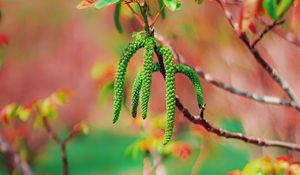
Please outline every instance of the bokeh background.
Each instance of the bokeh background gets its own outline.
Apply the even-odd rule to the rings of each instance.
[[[9,39],[8,45],[4,47],[4,62],[0,72],[0,108],[12,102],[24,104],[36,99],[44,98],[56,90],[63,88],[73,89],[74,94],[70,104],[62,108],[57,119],[52,124],[56,131],[63,135],[75,123],[85,121],[90,127],[90,134],[76,137],[68,146],[71,174],[141,174],[143,170],[143,157],[134,158],[125,152],[141,135],[141,129],[135,125],[128,111],[123,107],[119,123],[112,125],[112,91],[103,92],[103,88],[113,81],[113,72],[116,68],[119,56],[128,43],[132,40],[131,33],[142,29],[125,6],[122,7],[121,22],[125,31],[121,34],[115,29],[113,18],[114,5],[100,10],[81,10],[75,9],[80,0],[59,1],[55,0],[48,1],[32,0],[1,0],[2,19],[0,29]],[[182,2],[182,10],[174,12],[167,11],[167,19],[156,22],[156,31],[170,40],[179,53],[183,54],[191,65],[200,67],[217,79],[257,94],[287,97],[255,61],[249,52],[231,29],[220,7],[213,1],[206,1],[200,6],[191,0]],[[292,108],[258,103],[219,89],[201,79],[203,84],[207,119],[215,125],[232,131],[241,132],[253,136],[299,143],[299,113]],[[199,173],[204,175],[225,174],[234,169],[241,169],[249,160],[266,155],[276,157],[283,154],[292,154],[294,159],[299,161],[300,157],[296,152],[273,148],[264,148],[243,143],[239,141],[221,139],[205,132],[202,128],[197,127],[190,123],[177,111],[176,132],[173,139],[187,143],[192,150],[191,155],[184,159],[172,155],[163,161],[168,174],[190,174],[197,161],[199,168]],[[300,49],[270,32],[258,47],[268,62],[274,66],[300,97],[300,83],[299,79],[300,65]],[[28,135],[26,139],[28,153],[27,158],[37,174],[61,174],[61,164],[59,148],[53,141],[49,141],[44,129],[38,129]],[[159,74],[154,74],[154,79],[151,98],[149,121],[158,116],[164,118],[164,80]],[[176,92],[188,108],[194,113],[198,113],[195,94],[191,83],[184,76],[176,76]],[[300,34],[299,8],[295,8],[289,15],[286,23],[283,27],[296,34]],[[129,91],[135,76],[142,64],[142,52],[139,52],[130,64],[127,78]],[[4,164],[0,164],[0,174],[8,174]],[[130,94],[126,103],[130,105]],[[0,160],[4,162],[4,158],[0,156]]]

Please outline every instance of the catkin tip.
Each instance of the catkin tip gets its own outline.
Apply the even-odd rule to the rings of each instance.
[[[170,139],[164,139],[163,142],[163,146],[165,146],[169,143]]]
[[[119,119],[115,118],[113,120],[113,124],[115,124],[118,120]]]

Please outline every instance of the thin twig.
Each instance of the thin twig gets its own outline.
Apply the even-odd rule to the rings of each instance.
[[[205,110],[201,109],[201,115],[197,117],[197,116],[192,115],[189,111],[181,102],[177,96],[176,98],[176,105],[177,107],[184,115],[190,122],[203,126],[207,131],[215,134],[221,137],[230,138],[244,141],[245,142],[260,146],[271,147],[279,147],[294,150],[300,151],[300,145],[295,144],[286,142],[278,141],[266,140],[258,138],[253,137],[249,137],[239,133],[235,133],[231,132],[218,128],[212,126],[208,121],[204,119],[204,111]],[[159,62],[163,62],[162,56],[158,54],[157,56],[159,60],[162,60]],[[164,72],[161,72],[163,76],[164,76]]]
[[[144,27],[145,25],[144,21],[142,19],[135,11],[132,7],[131,8],[130,2],[125,2],[125,3],[131,11],[132,12],[134,16],[140,24],[141,25]]]
[[[275,27],[284,23],[285,21],[286,20],[282,20],[278,21],[274,21],[271,25],[267,25],[263,31],[261,32],[260,33],[256,39],[255,38],[251,45],[251,48],[254,48],[258,42],[260,42],[265,35]]]
[[[240,38],[244,43],[247,47],[255,59],[269,75],[285,92],[288,95],[292,102],[291,101],[291,106],[293,107],[300,112],[300,105],[298,102],[298,98],[293,90],[290,88],[288,83],[280,76],[278,72],[267,63],[263,58],[260,53],[256,48],[257,47],[251,47],[251,46],[247,37],[245,34],[241,34],[240,37]]]
[[[220,81],[213,79],[212,76],[206,73],[201,69],[197,67],[196,66],[195,70],[198,74],[198,75],[204,79],[208,82],[215,86],[225,90],[231,93],[245,97],[261,103],[264,103],[276,105],[291,106],[291,100],[287,99],[282,99],[277,97],[271,96],[260,96],[254,93],[249,92],[245,90],[236,88],[228,84],[226,84]]]
[[[16,172],[21,174],[24,175],[33,175],[33,172],[27,162],[23,159],[22,159],[20,155],[12,146],[4,137],[0,132],[0,150],[3,154],[7,155],[8,158],[11,164]]]
[[[63,167],[63,173],[64,175],[68,175],[69,173],[69,166],[67,154],[66,149],[68,142],[78,133],[73,131],[69,133],[69,134],[66,138],[62,140],[58,137],[57,133],[53,130],[46,117],[43,117],[43,123],[46,130],[50,138],[54,140],[60,147],[62,161]]]
[[[212,133],[221,137],[235,139],[239,140],[259,146],[272,147],[277,147],[284,148],[292,150],[300,151],[300,145],[299,145],[292,143],[285,142],[279,141],[267,140],[254,137],[249,137],[244,135],[240,133],[235,133],[231,132],[212,126],[204,117],[204,108],[200,109],[200,114],[199,116],[195,116],[191,114],[187,108],[182,104],[178,97],[176,97],[176,105],[178,109],[182,112],[185,118],[186,118],[191,122],[195,124],[203,126],[207,131]],[[159,61],[161,67],[161,71],[160,71],[163,77],[165,78],[165,70],[163,62],[163,58],[157,51],[157,47],[155,47],[155,52]],[[233,25],[231,26],[235,26],[232,20],[230,20]],[[220,3],[222,7],[222,3],[218,0]],[[226,16],[230,16],[232,15],[228,15]]]
[[[175,50],[171,43],[167,40],[161,35],[156,33],[156,37],[160,42],[169,47],[170,47],[173,52],[175,56],[175,58],[179,63],[184,64],[194,69],[198,74],[201,77],[208,82],[215,86],[231,93],[245,97],[254,100],[258,102],[276,105],[290,106],[292,105],[290,99],[282,99],[277,97],[271,96],[260,96],[254,93],[252,93],[242,89],[236,88],[232,86],[221,81],[217,80],[207,73],[205,73],[202,69],[198,67],[194,67],[187,63],[186,59]]]
[[[293,150],[300,151],[300,145],[295,144],[286,142],[269,140],[262,139],[254,137],[249,137],[244,135],[240,133],[235,133],[231,132],[212,126],[204,117],[204,108],[200,109],[200,116],[195,116],[191,114],[187,108],[183,105],[178,97],[176,97],[176,105],[178,109],[182,112],[185,118],[186,118],[191,122],[195,124],[203,126],[207,131],[212,133],[221,137],[235,139],[239,140],[259,146],[272,147],[279,147]],[[163,59],[161,55],[157,54],[158,59],[161,60],[158,62],[163,62]],[[164,77],[165,75],[163,70],[161,73]]]
[[[43,124],[50,138],[56,142],[58,144],[62,143],[61,142],[61,141],[58,136],[53,130],[48,121],[46,117],[43,117],[42,120],[43,120]]]
[[[69,167],[67,155],[66,150],[66,144],[64,143],[63,142],[60,146],[61,150],[61,154],[63,165],[63,173],[64,175],[68,175],[69,174],[68,170],[69,172]]]
[[[251,45],[249,40],[247,36],[244,32],[237,32],[240,31],[235,29],[237,28],[233,26],[234,22],[231,14],[224,6],[221,1],[222,0],[216,0],[221,7],[224,11],[226,17],[228,21],[236,32],[239,37],[243,42],[249,50],[255,59],[269,75],[284,91],[289,97],[291,100],[291,106],[300,112],[300,104],[298,100],[298,98],[295,93],[289,86],[287,82],[279,75],[277,71],[268,64],[263,58],[260,53],[256,48],[254,44],[254,46]]]
[[[271,31],[273,32],[282,38],[289,42],[297,47],[300,47],[300,36],[298,36],[279,27],[275,26]],[[269,26],[271,24],[265,20],[261,19],[260,21],[265,25]]]
[[[216,0],[216,2],[220,5],[224,12],[227,20],[228,20],[229,23],[232,27],[237,33],[240,31],[240,27],[238,23],[234,21],[233,16],[227,8],[223,5],[222,0]]]
[[[269,140],[253,137],[249,137],[244,135],[240,133],[236,133],[227,131],[213,126],[204,118],[204,112],[201,112],[202,116],[196,116],[192,115],[186,107],[180,102],[179,98],[176,98],[176,105],[177,107],[184,115],[189,121],[195,124],[203,126],[205,130],[221,137],[227,138],[240,140],[245,142],[259,146],[268,147],[278,147],[287,149],[291,150],[300,151],[300,145],[297,144],[280,141],[274,140]]]
[[[144,0],[144,2],[140,9],[142,15],[144,20],[145,25],[144,28],[148,36],[154,35],[153,34],[154,30],[153,31],[151,27],[150,29],[148,17],[148,6],[146,0]]]

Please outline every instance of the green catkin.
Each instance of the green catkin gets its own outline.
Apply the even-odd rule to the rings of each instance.
[[[176,103],[175,98],[175,68],[174,64],[172,51],[167,47],[163,46],[158,48],[158,53],[163,57],[164,61],[165,72],[166,90],[166,112],[167,118],[166,129],[163,141],[163,145],[166,145],[170,140],[172,136],[173,132],[174,125],[175,111],[175,107]]]
[[[142,71],[140,71],[137,75],[137,77],[134,82],[132,90],[132,98],[131,113],[133,117],[136,117],[137,113],[137,109],[139,101],[140,92],[142,85]],[[160,66],[159,63],[156,63],[153,65],[152,72],[156,72],[160,70]]]
[[[140,48],[144,47],[145,42],[145,38],[143,37],[141,37],[137,39],[129,44],[127,48],[124,50],[122,54],[119,62],[115,80],[114,85],[114,101],[113,112],[114,110],[113,119],[113,123],[114,123],[118,120],[120,113],[122,105],[122,101],[124,94],[123,95],[124,87],[125,75],[127,68],[129,62],[134,53],[136,53]]]
[[[160,71],[160,64],[158,63],[154,63],[152,70],[153,73],[156,72]]]
[[[193,69],[188,66],[180,64],[176,64],[178,65],[175,65],[176,73],[181,73],[187,76],[192,82],[196,92],[198,104],[199,107],[202,108],[204,104],[203,95],[202,86],[199,78],[197,73],[196,73],[194,69]]]
[[[131,111],[132,117],[134,117],[135,118],[137,114],[137,109],[139,101],[140,92],[142,84],[142,76],[143,72],[141,71],[139,72],[138,72],[137,76],[134,82],[132,89],[132,98]]]
[[[142,81],[143,81],[141,89],[142,94],[141,97],[141,107],[142,117],[144,120],[147,116],[148,109],[148,105],[150,97],[152,81],[152,73],[153,61],[154,51],[154,47],[156,43],[155,39],[152,35],[151,37],[147,37],[145,40],[144,53],[144,58],[143,67],[144,67],[142,75]]]

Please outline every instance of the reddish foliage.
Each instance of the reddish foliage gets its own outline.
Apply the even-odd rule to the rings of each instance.
[[[29,129],[27,125],[23,124],[24,125],[20,125],[16,130],[17,135],[21,138],[26,138],[29,134]]]
[[[8,37],[7,39],[6,35],[2,34],[0,34],[0,46],[7,45],[8,43]]]
[[[25,105],[24,104],[24,108],[30,110],[30,112],[35,105],[36,105],[37,101],[38,100],[33,100],[32,102],[28,103]]]
[[[183,160],[186,160],[192,153],[192,149],[188,144],[184,143],[176,143],[174,147],[173,152],[174,156],[178,156],[179,157]]]
[[[278,160],[289,162],[289,164],[292,160],[292,156],[287,154],[285,155],[283,155],[276,158],[276,160],[277,160],[280,161]]]
[[[254,34],[257,34],[257,29],[254,23],[252,22],[251,22],[248,27],[250,31]]]
[[[1,121],[5,123],[5,124],[9,124],[9,119],[7,114],[5,113],[1,114],[3,113],[1,111],[0,117]]]

